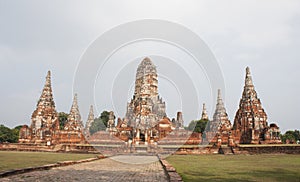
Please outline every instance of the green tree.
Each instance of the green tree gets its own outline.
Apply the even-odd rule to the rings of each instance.
[[[186,128],[187,130],[192,131],[194,130],[197,122],[196,120],[192,120]]]
[[[58,115],[60,127],[61,130],[63,130],[65,125],[67,121],[68,116],[70,115],[64,112],[59,112]]]
[[[200,133],[203,133],[205,130],[206,126],[208,122],[208,120],[195,120],[191,121],[186,129],[192,131]]]
[[[107,125],[109,118],[109,112],[107,111],[103,111],[99,117],[94,119],[94,121],[91,126],[90,129],[90,133],[93,134],[97,132],[98,131],[105,131],[107,127]]]
[[[100,118],[95,118],[93,123],[92,124],[90,128],[90,131],[91,135],[92,135],[97,132],[100,131],[105,131],[106,127],[103,122]]]
[[[105,126],[106,128],[107,126],[107,125],[109,118],[110,113],[107,111],[103,111],[100,116],[99,118],[102,120]]]
[[[23,126],[24,125],[19,125],[15,127],[16,128],[11,129],[13,136],[13,142],[17,143],[19,139],[19,136],[20,130]]]
[[[11,129],[3,125],[0,125],[0,143],[5,142],[16,143],[17,141],[18,143],[19,133],[17,128],[13,129]]]
[[[300,141],[300,131],[299,130],[295,130],[294,135],[295,133],[295,137],[297,141]]]
[[[285,134],[281,135],[280,136],[283,143],[286,143],[288,139],[291,143],[295,143],[299,141],[300,139],[300,134],[299,130],[293,130],[295,131],[290,130],[288,131],[286,131]]]

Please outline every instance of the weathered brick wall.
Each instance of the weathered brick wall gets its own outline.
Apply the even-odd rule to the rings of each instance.
[[[268,154],[275,153],[292,154],[300,154],[300,145],[274,145],[266,146],[268,145],[263,146],[258,145],[254,146],[241,146],[236,148],[237,154],[238,152],[242,153],[257,154]]]

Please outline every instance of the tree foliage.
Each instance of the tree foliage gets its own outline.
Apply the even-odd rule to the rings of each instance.
[[[20,128],[23,126],[18,126],[12,129],[9,128],[3,125],[0,125],[0,143],[6,142],[13,143],[17,143],[19,138],[19,134]]]
[[[300,141],[300,131],[298,130],[293,130],[295,131],[290,130],[288,131],[286,131],[285,134],[281,135],[280,136],[283,143],[296,143]]]
[[[208,122],[208,120],[195,120],[191,121],[186,129],[192,131],[199,133],[203,133],[205,130],[206,126]]]
[[[64,112],[59,112],[58,115],[60,127],[61,130],[63,130],[65,125],[67,121],[68,116],[70,115]]]
[[[103,111],[99,117],[94,119],[94,121],[91,126],[90,129],[90,131],[91,135],[97,132],[98,131],[105,131],[107,127],[108,119],[109,121],[109,112],[107,111]]]
[[[107,128],[107,121],[108,123],[110,113],[107,111],[103,111],[100,116],[99,118],[103,121],[104,124]]]

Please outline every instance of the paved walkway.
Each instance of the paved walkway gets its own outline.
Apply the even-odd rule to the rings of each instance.
[[[167,178],[161,165],[156,156],[117,156],[112,159],[108,158],[90,162],[68,166],[55,168],[49,170],[41,171],[36,171],[2,178],[1,181],[54,181],[52,182],[61,181],[82,181],[86,182],[91,181],[147,181],[167,181]]]

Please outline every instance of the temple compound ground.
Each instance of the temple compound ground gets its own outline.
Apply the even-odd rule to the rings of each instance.
[[[166,157],[166,161],[175,167],[177,172],[181,175],[184,181],[270,181],[299,181],[300,177],[299,169],[300,167],[300,155],[288,154],[290,155],[276,154],[262,154],[260,155],[174,155]],[[153,156],[136,156],[129,155],[125,156],[116,156],[112,158],[107,158],[95,161],[68,166],[54,168],[50,170],[32,172],[1,178],[0,181],[168,181],[167,177],[157,157]]]
[[[93,181],[146,181],[153,182],[158,181],[162,182],[168,180],[166,175],[161,164],[156,156],[115,156],[117,157],[107,158],[91,162],[83,163],[69,166],[54,168],[50,170],[38,171],[31,172],[12,176],[0,179],[2,181],[67,181],[86,181],[84,182]]]
[[[177,172],[182,176],[183,181],[193,182],[204,181],[221,181],[225,182],[232,181],[241,181],[246,182],[255,181],[272,182],[277,181],[300,182],[300,155],[287,154],[261,154],[259,155],[173,155],[168,157],[167,161],[175,167]]]

